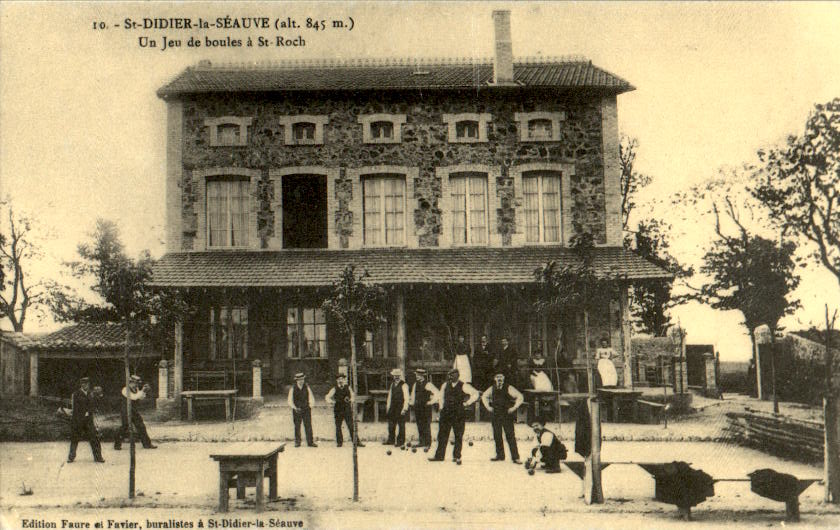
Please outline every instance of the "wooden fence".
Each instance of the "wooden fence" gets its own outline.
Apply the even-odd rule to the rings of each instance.
[[[752,447],[771,454],[809,463],[821,462],[824,457],[824,427],[822,423],[805,420],[797,420],[747,408],[744,412],[726,412],[729,423],[725,430],[731,440],[746,446]]]

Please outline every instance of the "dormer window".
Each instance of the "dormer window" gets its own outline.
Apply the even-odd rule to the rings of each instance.
[[[304,115],[280,117],[280,123],[284,126],[285,145],[322,145],[324,142],[324,127],[329,121],[328,116]]]
[[[443,122],[448,124],[448,141],[451,143],[474,143],[487,142],[487,132],[488,124],[492,119],[492,115],[485,113],[461,113],[457,114],[443,114]]]
[[[226,117],[210,118],[205,119],[204,123],[209,132],[209,140],[210,146],[216,147],[221,146],[246,146],[248,127],[251,125],[253,118],[249,117],[245,117],[225,116]]]
[[[547,142],[560,140],[560,122],[565,119],[565,113],[561,112],[534,112],[530,113],[515,113],[515,120],[519,123],[520,141],[525,142]]]
[[[405,114],[371,114],[359,116],[358,121],[363,126],[363,143],[401,143],[401,129],[406,120]]]

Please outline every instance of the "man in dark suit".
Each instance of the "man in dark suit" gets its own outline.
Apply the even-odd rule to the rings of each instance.
[[[501,338],[501,349],[498,353],[497,357],[498,361],[495,371],[501,370],[505,377],[505,379],[509,384],[518,385],[518,356],[508,337]]]
[[[77,447],[80,440],[88,440],[93,454],[94,462],[103,463],[100,443],[94,423],[94,400],[97,396],[90,390],[89,377],[82,377],[80,381],[80,388],[73,393],[71,399],[72,413],[71,420],[70,447],[67,462],[71,463],[75,461]]]
[[[439,402],[440,408],[439,427],[437,439],[438,445],[434,456],[428,459],[432,461],[443,461],[448,443],[450,431],[454,431],[454,438],[453,460],[456,464],[461,465],[461,454],[465,424],[466,413],[465,409],[471,406],[479,397],[479,392],[469,384],[459,380],[459,371],[453,368],[448,375],[448,382],[443,384],[439,393]]]
[[[487,335],[482,335],[479,343],[476,347],[473,363],[474,368],[473,379],[474,387],[481,391],[485,390],[490,384],[493,373],[493,369],[494,355]]]

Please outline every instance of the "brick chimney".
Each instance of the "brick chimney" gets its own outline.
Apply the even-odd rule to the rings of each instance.
[[[513,61],[510,18],[510,10],[494,10],[493,14],[495,37],[495,47],[494,78],[493,83],[498,85],[513,84]]]

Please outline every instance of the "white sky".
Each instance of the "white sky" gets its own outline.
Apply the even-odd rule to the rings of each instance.
[[[162,253],[165,159],[165,107],[154,91],[189,65],[206,58],[215,61],[254,61],[313,58],[493,56],[491,10],[511,9],[514,56],[583,54],[600,66],[630,81],[638,90],[619,97],[619,130],[639,139],[638,169],[655,177],[642,199],[659,199],[716,175],[720,166],[735,166],[751,159],[757,149],[801,131],[811,105],[840,95],[840,3],[430,3],[288,3],[284,4],[126,3],[1,3],[0,10],[0,194],[11,196],[16,207],[32,214],[52,237],[43,244],[49,255],[36,273],[56,277],[58,260],[73,258],[76,244],[90,231],[97,215],[116,221],[132,254],[148,247],[156,256]],[[227,15],[298,19],[355,19],[354,31],[199,30],[124,30],[123,19],[150,17],[203,17],[211,20]],[[692,341],[716,343],[724,360],[743,360],[749,356],[748,341],[737,314],[722,314],[694,306],[675,311]],[[229,33],[235,37],[302,34],[305,48],[178,49],[140,49],[139,36],[186,38],[193,34],[217,38]],[[799,293],[804,309],[786,323],[791,329],[820,323],[824,303],[840,304],[837,281],[822,270],[807,271]],[[673,246],[676,256],[695,261],[711,236],[711,224],[684,217],[680,208],[663,211],[656,212],[676,224],[681,234]],[[26,330],[51,329],[55,324],[31,319]],[[121,27],[92,30],[94,20]]]

